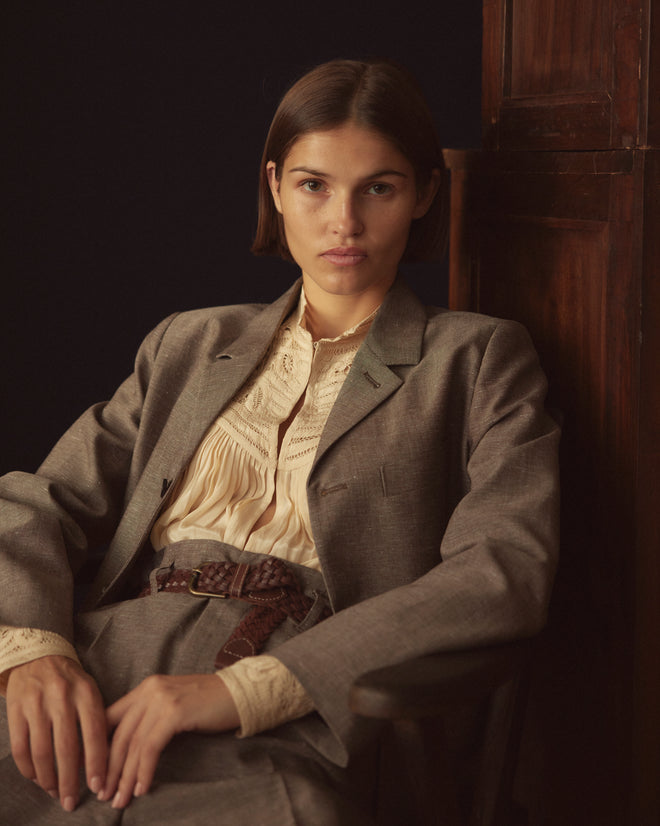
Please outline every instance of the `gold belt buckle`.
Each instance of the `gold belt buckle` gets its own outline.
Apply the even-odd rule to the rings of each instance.
[[[199,579],[203,572],[202,572],[201,568],[193,568],[188,587],[189,592],[193,595],[201,597],[209,597],[221,599],[227,599],[229,595],[226,593],[216,593],[205,591],[200,591],[197,587]],[[208,563],[202,563],[203,566]]]

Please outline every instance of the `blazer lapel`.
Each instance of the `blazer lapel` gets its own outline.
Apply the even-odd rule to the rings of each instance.
[[[190,416],[188,438],[182,464],[186,464],[210,425],[248,379],[266,354],[276,332],[285,319],[293,310],[299,300],[300,284],[299,280],[284,295],[253,318],[239,337],[223,350],[213,353],[197,389],[196,404]]]
[[[210,426],[247,380],[265,355],[278,328],[297,303],[299,294],[299,284],[297,283],[279,299],[266,307],[251,320],[238,338],[221,350],[211,349],[208,354],[205,368],[200,372],[199,379],[191,385],[174,406],[165,430],[148,463],[147,472],[152,466],[156,471],[159,479],[174,481],[184,469]],[[160,509],[161,503],[157,502],[154,510]],[[149,516],[149,522],[153,521],[154,513]]]
[[[185,468],[208,428],[245,382],[265,355],[278,327],[294,308],[299,298],[300,284],[299,280],[284,295],[253,318],[239,337],[223,350],[213,348],[208,351],[206,368],[201,370],[198,379],[189,384],[174,405],[165,428],[146,465],[114,538],[109,552],[105,555],[85,607],[111,601],[136,553],[146,540],[153,523],[173,482]]]
[[[423,305],[399,277],[386,296],[367,336],[357,355],[325,425],[311,472],[335,442],[367,416],[401,386],[403,380],[390,366],[416,365],[421,359],[423,337],[426,324],[426,313]]]

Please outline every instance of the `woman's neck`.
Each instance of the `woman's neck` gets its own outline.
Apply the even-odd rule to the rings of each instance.
[[[333,339],[357,325],[377,309],[385,296],[379,291],[370,291],[357,295],[337,295],[328,293],[318,287],[312,282],[305,279],[304,287],[306,303],[305,314],[305,324],[315,341],[324,338]]]

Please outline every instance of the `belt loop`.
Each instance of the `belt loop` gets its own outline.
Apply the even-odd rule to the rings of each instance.
[[[158,580],[161,579],[166,578],[168,574],[172,572],[173,568],[173,562],[169,565],[158,567],[154,567],[149,574],[149,594],[154,595],[160,591],[164,584]]]
[[[242,593],[243,587],[247,576],[250,571],[250,565],[245,563],[239,563],[237,566],[229,586],[228,591],[230,598],[239,599]]]

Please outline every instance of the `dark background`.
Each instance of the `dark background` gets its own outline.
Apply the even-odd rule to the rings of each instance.
[[[275,299],[298,274],[293,267],[273,259],[255,258],[248,252],[256,221],[256,171],[268,125],[281,94],[298,75],[317,63],[336,57],[388,56],[405,64],[417,75],[432,106],[443,144],[452,147],[480,146],[481,0],[448,3],[413,0],[388,11],[383,4],[341,0],[326,5],[287,1],[269,5],[250,2],[129,3],[96,1],[39,3],[5,0],[0,15],[4,67],[2,129],[7,219],[4,223],[0,341],[1,470],[34,470],[57,437],[87,405],[108,397],[131,369],[134,352],[147,331],[171,311],[209,305]],[[446,304],[446,265],[437,263],[407,267],[406,273],[420,295],[429,303]]]

